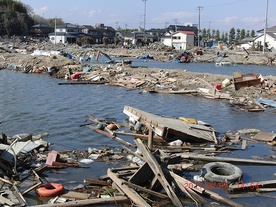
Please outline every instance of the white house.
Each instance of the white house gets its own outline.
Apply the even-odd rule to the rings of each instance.
[[[59,25],[55,27],[55,31],[51,33],[49,33],[49,38],[52,43],[76,43],[78,39],[82,36],[85,36],[84,32],[83,34],[82,31],[83,27],[78,25],[74,25],[69,23],[64,23],[66,24]]]
[[[275,51],[276,47],[276,26],[272,26],[274,27],[267,28],[266,33],[266,38],[265,42],[266,42],[268,50],[269,49],[274,49]],[[258,33],[257,37],[254,39],[254,43],[258,45],[264,45],[264,30],[259,30],[261,31],[257,31]]]
[[[132,44],[134,45],[153,43],[154,39],[154,36],[147,33],[141,32],[131,32],[133,33],[125,34],[124,37],[124,43],[125,45]]]
[[[194,31],[178,31],[173,33],[167,32],[161,39],[161,41],[164,45],[175,48],[177,50],[188,50],[193,48],[194,46]]]

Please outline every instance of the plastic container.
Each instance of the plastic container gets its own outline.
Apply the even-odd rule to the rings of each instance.
[[[226,80],[222,81],[222,86],[223,88],[229,86],[231,83],[229,79],[224,79]]]

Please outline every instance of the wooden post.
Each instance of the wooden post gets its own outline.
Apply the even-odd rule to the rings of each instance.
[[[153,131],[150,127],[149,130],[149,132],[148,137],[149,135],[148,140],[148,147],[151,151],[152,150],[153,136]]]

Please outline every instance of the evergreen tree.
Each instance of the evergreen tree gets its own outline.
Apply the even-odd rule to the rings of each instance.
[[[251,30],[251,37],[255,37],[255,31],[253,30]]]
[[[208,38],[207,32],[205,28],[202,30],[202,38],[205,40],[209,39]]]
[[[228,42],[229,40],[229,36],[227,32],[225,34],[224,42]]]
[[[221,40],[220,35],[220,31],[218,30],[216,30],[216,35],[215,39],[218,41]]]
[[[241,33],[240,29],[237,29],[236,32],[235,40],[238,41],[241,39]]]
[[[235,38],[235,29],[233,28],[231,28],[229,34],[229,44],[232,44],[234,42]]]
[[[245,29],[242,29],[240,35],[240,39],[244,39],[245,37]]]
[[[223,41],[225,41],[225,36],[224,32],[222,32],[221,39]]]
[[[212,39],[211,32],[209,28],[207,31],[207,35],[209,39]]]
[[[246,32],[246,37],[250,37],[250,31],[248,29]]]

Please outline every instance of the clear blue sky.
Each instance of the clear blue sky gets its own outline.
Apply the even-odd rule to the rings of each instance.
[[[155,28],[163,28],[171,24],[183,25],[188,23],[195,24],[199,24],[199,9],[200,11],[200,28],[218,29],[222,31],[228,31],[233,27],[236,29],[256,30],[263,29],[265,25],[266,7],[266,0],[147,0],[145,5],[145,0],[57,0],[20,0],[21,2],[30,6],[35,14],[48,18],[62,18],[64,22],[69,23],[83,25],[94,25],[97,23],[103,23],[107,26],[126,28],[144,28],[144,11],[146,7],[146,29]],[[276,26],[276,13],[274,10],[276,7],[276,0],[268,0],[268,27]]]

